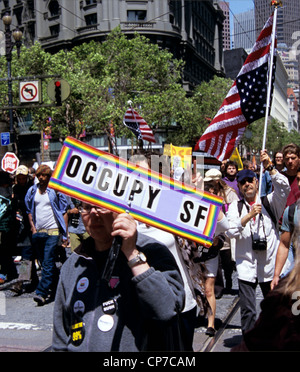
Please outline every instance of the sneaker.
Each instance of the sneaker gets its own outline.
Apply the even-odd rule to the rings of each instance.
[[[211,337],[214,337],[216,332],[216,330],[214,328],[210,327],[208,327],[205,333],[207,335]]]
[[[37,305],[39,306],[43,306],[46,302],[46,299],[43,297],[39,295],[35,295],[33,299],[36,303],[37,301]]]

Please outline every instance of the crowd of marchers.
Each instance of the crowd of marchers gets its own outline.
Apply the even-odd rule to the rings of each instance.
[[[300,290],[299,270],[300,188],[300,148],[295,144],[289,144],[275,153],[272,160],[266,150],[260,152],[260,169],[247,160],[241,170],[233,160],[224,161],[219,169],[213,168],[206,171],[204,177],[194,171],[188,182],[183,172],[182,180],[223,198],[223,204],[218,219],[212,246],[208,248],[137,221],[128,213],[116,214],[104,208],[76,200],[48,187],[53,169],[42,163],[36,170],[21,165],[13,176],[0,171],[0,289],[13,291],[17,295],[33,291],[33,299],[39,307],[54,300],[53,351],[192,351],[194,334],[199,318],[206,319],[208,336],[212,337],[216,334],[215,319],[217,300],[224,293],[232,293],[232,272],[237,271],[241,316],[242,342],[233,351],[254,350],[300,350],[300,321],[296,295]],[[139,152],[131,160],[140,166],[151,168],[150,152]],[[260,314],[256,310],[256,289],[259,284],[263,295]]]

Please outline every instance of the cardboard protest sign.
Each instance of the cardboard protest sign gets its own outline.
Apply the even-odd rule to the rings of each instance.
[[[196,242],[209,247],[212,243],[218,215],[222,204],[222,199],[216,196],[180,183],[158,173],[139,166],[108,153],[99,150],[71,137],[67,137],[62,148],[56,167],[50,180],[49,186],[72,197],[91,204],[107,208],[118,213],[129,212],[136,220]],[[133,199],[130,208],[128,203],[130,199]]]

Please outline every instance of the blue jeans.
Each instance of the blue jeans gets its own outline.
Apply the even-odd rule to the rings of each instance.
[[[42,276],[40,280],[36,290],[36,294],[45,298],[46,298],[48,294],[50,289],[54,283],[56,270],[55,259],[55,249],[57,245],[59,240],[59,236],[51,235],[44,233],[37,233],[32,236],[32,244],[33,248],[36,253],[37,257],[40,262],[42,266]]]

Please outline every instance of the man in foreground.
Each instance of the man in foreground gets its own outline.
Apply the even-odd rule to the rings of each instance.
[[[57,292],[54,315],[53,351],[117,351],[182,350],[176,315],[182,310],[184,302],[184,292],[182,280],[174,259],[166,247],[144,236],[140,235],[137,244],[137,229],[135,220],[127,213],[117,214],[103,208],[84,203],[80,210],[83,222],[90,237],[71,255],[62,268]],[[118,242],[120,243],[120,253],[112,256]]]

